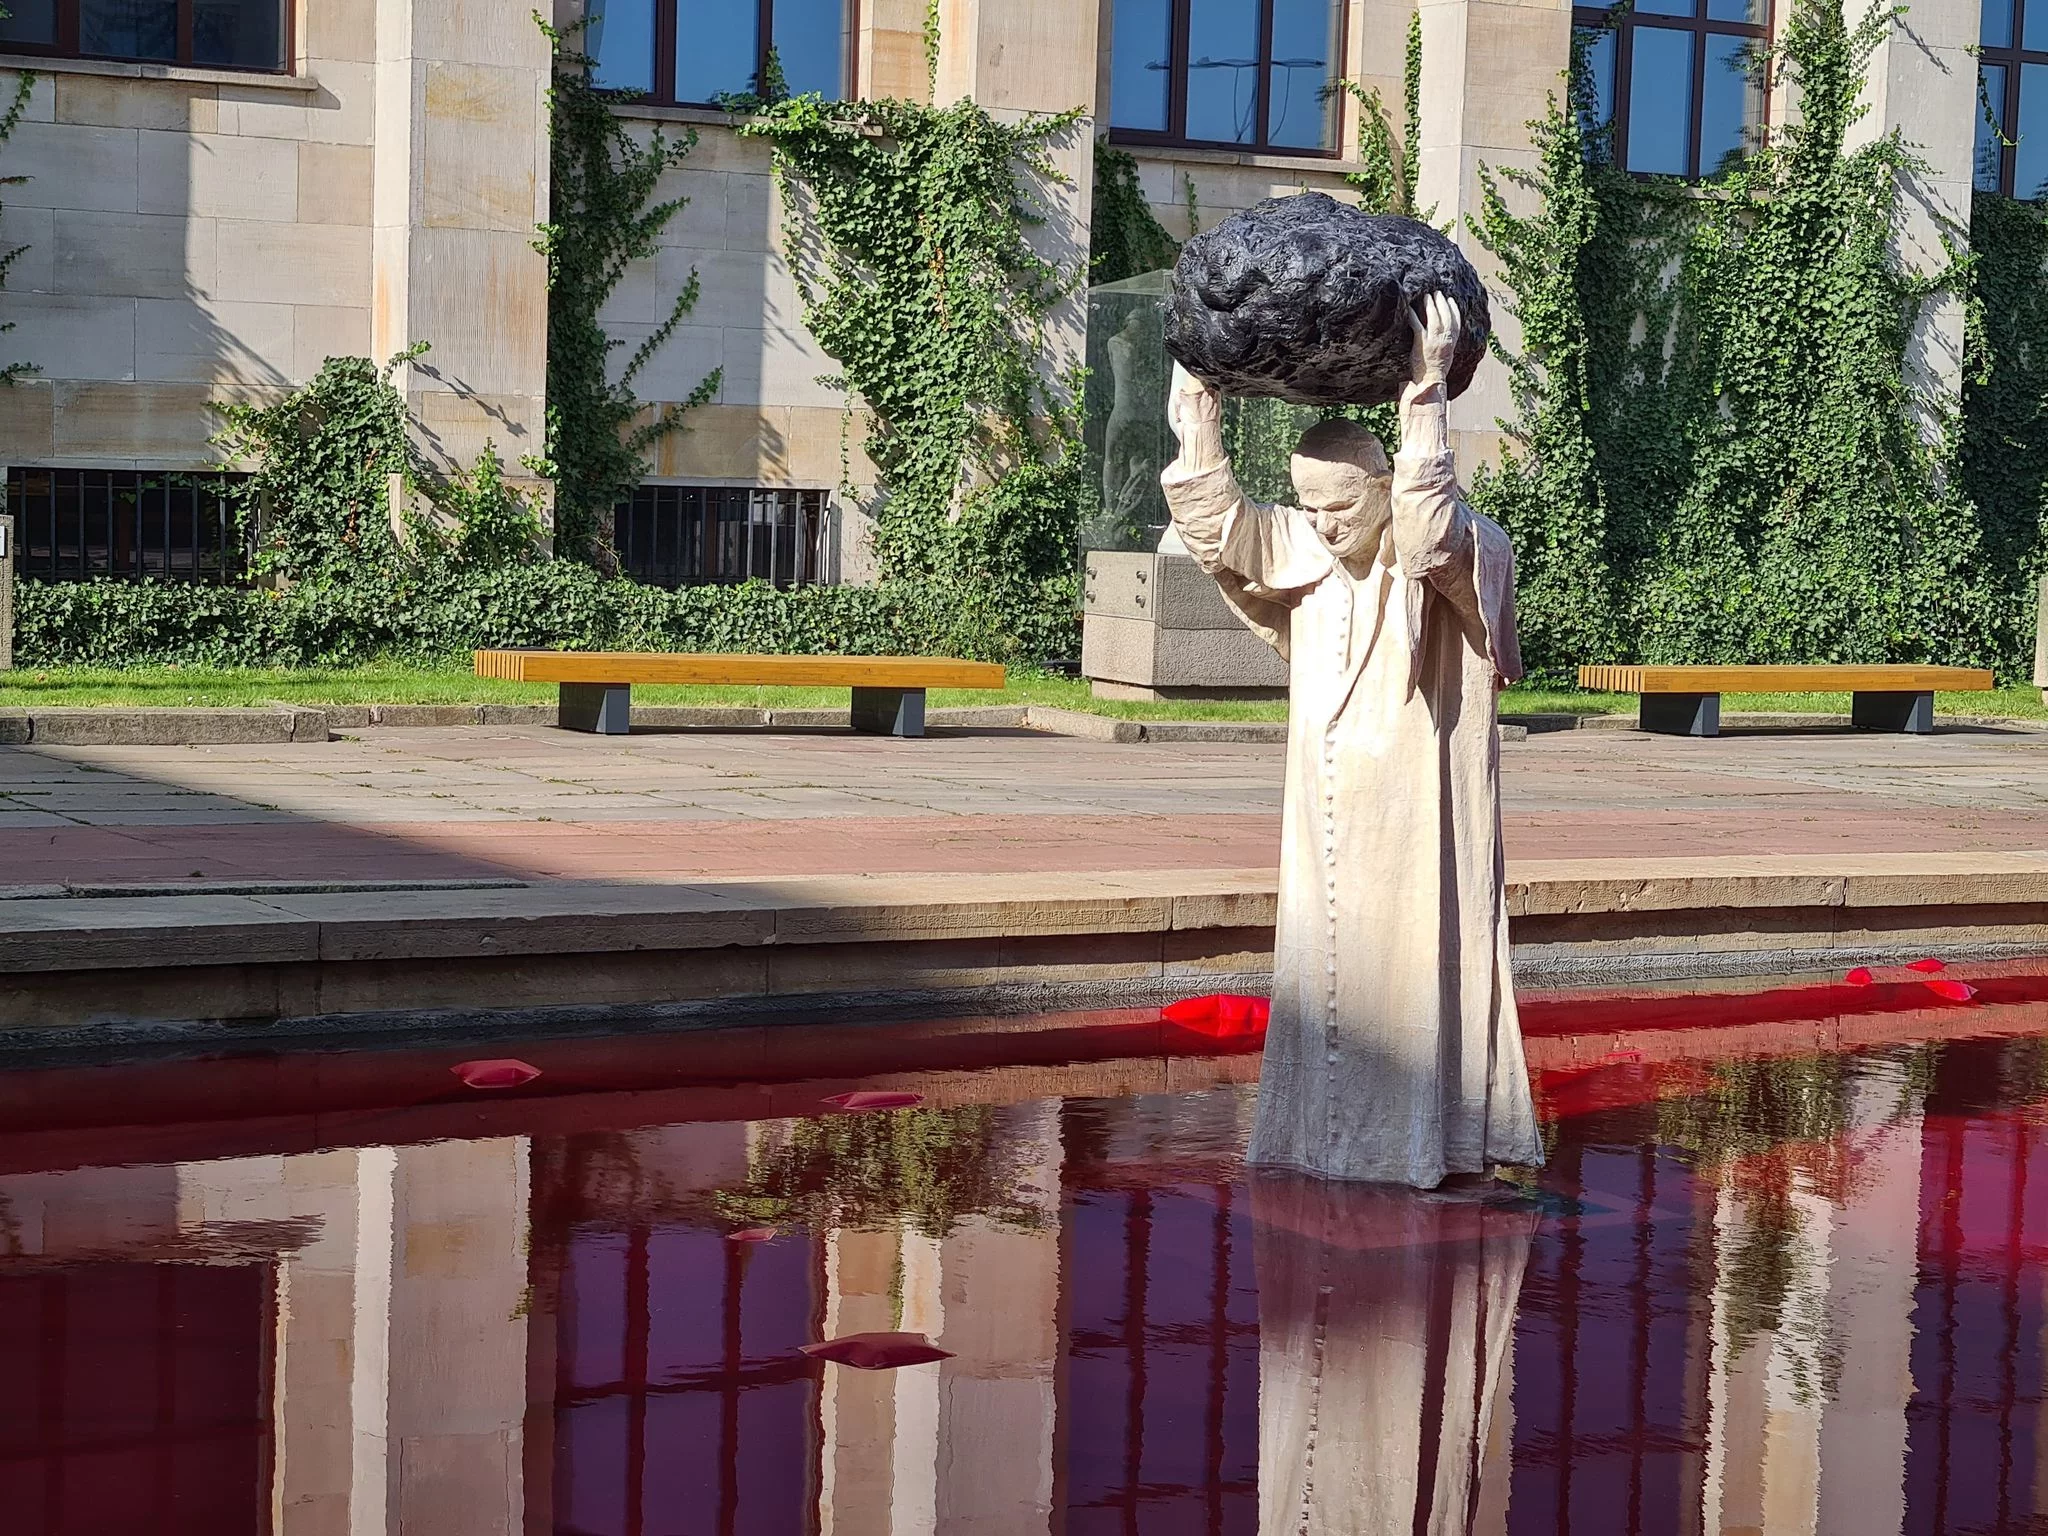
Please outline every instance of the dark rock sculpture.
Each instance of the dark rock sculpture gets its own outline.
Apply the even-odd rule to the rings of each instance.
[[[1490,320],[1485,290],[1474,268],[1448,237],[1410,217],[1370,214],[1317,192],[1266,200],[1187,242],[1176,266],[1163,329],[1166,349],[1193,374],[1232,396],[1280,398],[1301,405],[1375,404],[1396,400],[1408,377],[1412,334],[1405,313],[1425,292],[1438,291],[1456,300],[1465,322],[1448,388],[1453,398],[1466,388],[1485,353]]]

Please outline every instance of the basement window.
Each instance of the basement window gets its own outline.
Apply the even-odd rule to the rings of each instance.
[[[614,542],[622,573],[641,583],[668,588],[760,580],[782,587],[823,583],[828,498],[826,491],[644,484],[615,509]]]
[[[18,575],[44,581],[153,578],[222,585],[241,584],[249,573],[249,553],[231,493],[240,475],[18,467],[7,470],[5,509],[15,515]]]

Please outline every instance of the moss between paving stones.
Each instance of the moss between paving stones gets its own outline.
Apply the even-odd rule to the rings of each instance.
[[[461,670],[382,664],[338,669],[211,669],[155,667],[122,670],[77,668],[20,669],[0,675],[0,710],[103,705],[174,707],[259,707],[309,705],[553,703],[555,686],[481,679]],[[1284,720],[1284,703],[1097,700],[1084,681],[1019,670],[1004,691],[935,690],[928,701],[933,708],[1030,703],[1127,720]],[[634,689],[635,701],[646,704],[759,709],[845,708],[847,690],[828,688],[649,686]],[[1561,690],[1511,689],[1501,699],[1503,716],[1635,714],[1635,696]],[[2048,719],[2039,690],[2029,687],[1936,696],[1939,714],[1973,718]],[[1724,712],[1847,716],[1850,702],[1847,694],[1779,695],[1730,694],[1723,698]]]

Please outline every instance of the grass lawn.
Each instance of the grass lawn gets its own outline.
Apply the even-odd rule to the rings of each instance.
[[[216,669],[153,667],[131,669],[28,668],[0,674],[0,709],[89,705],[255,707],[278,704],[552,702],[556,686],[480,679],[456,667],[439,668],[379,664],[352,669]],[[1281,703],[1096,701],[1084,681],[1014,669],[1006,691],[933,690],[930,706],[1036,703],[1126,718],[1160,719],[1277,720],[1286,716]],[[842,688],[636,686],[634,698],[645,703],[781,708],[844,707],[849,694]],[[1505,713],[1634,713],[1634,696],[1517,687],[1505,693],[1500,708]],[[2048,718],[2039,689],[2015,687],[1984,693],[1939,694],[1936,711],[1943,714],[2028,719]],[[1849,695],[1728,695],[1722,701],[1725,712],[1762,711],[1848,715]]]

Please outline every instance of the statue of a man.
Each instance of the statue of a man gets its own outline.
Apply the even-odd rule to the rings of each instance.
[[[1497,690],[1522,673],[1514,619],[1512,550],[1504,531],[1463,502],[1448,439],[1446,382],[1462,324],[1454,301],[1430,294],[1414,328],[1410,378],[1400,397],[1401,449],[1391,466],[1377,437],[1351,421],[1322,422],[1303,436],[1290,466],[1301,508],[1256,505],[1241,492],[1222,447],[1220,396],[1177,368],[1168,412],[1181,452],[1161,480],[1181,540],[1245,622],[1290,662],[1290,712],[1273,1003],[1250,1160],[1327,1177],[1437,1188],[1447,1177],[1542,1162],[1512,986],[1498,791]]]

